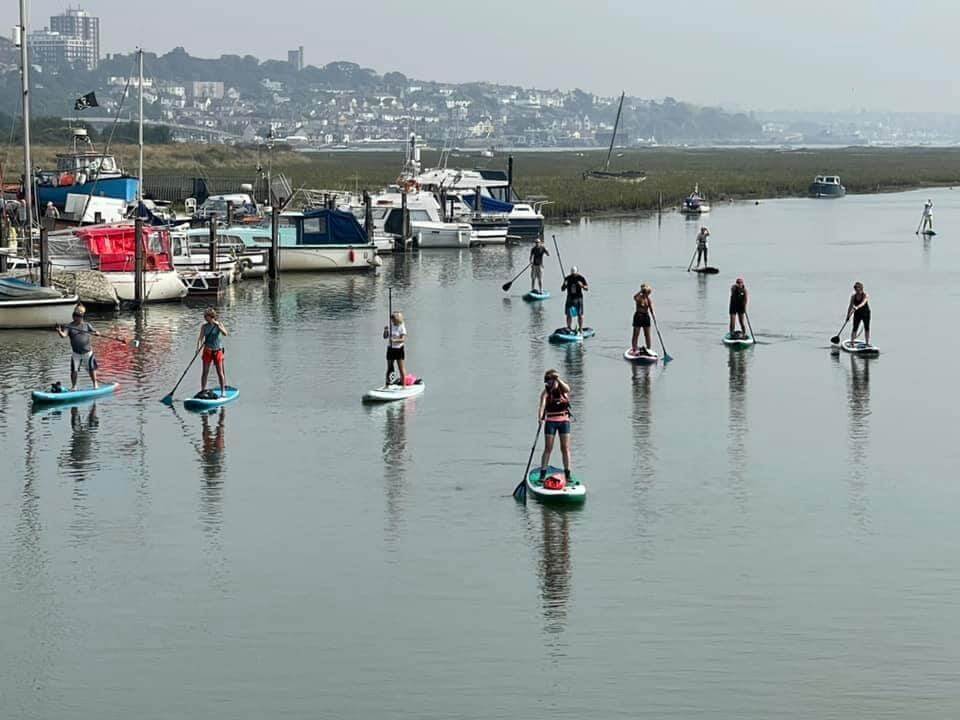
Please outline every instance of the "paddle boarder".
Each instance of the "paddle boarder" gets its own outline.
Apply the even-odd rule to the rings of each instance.
[[[635,304],[635,311],[633,317],[633,327],[631,349],[634,354],[651,355],[650,349],[652,345],[651,332],[651,314],[653,313],[652,288],[649,284],[642,283],[639,291],[633,297]],[[642,328],[646,345],[638,350],[637,343]]]
[[[704,267],[708,266],[708,240],[710,233],[706,226],[702,226],[696,238],[697,247],[696,266],[699,269],[702,257]]]
[[[57,326],[57,331],[61,338],[69,338],[72,350],[70,375],[71,379],[71,393],[77,389],[79,371],[85,364],[95,390],[99,387],[97,375],[97,361],[91,346],[91,335],[101,335],[90,323],[85,321],[85,307],[82,303],[78,303],[73,310],[72,322],[65,326]]]
[[[403,315],[399,310],[390,315],[390,326],[384,326],[383,337],[388,340],[386,359],[387,364],[385,388],[391,384],[390,379],[395,362],[399,372],[399,385],[404,386],[406,382],[405,361],[405,342],[407,334]]]
[[[221,398],[226,396],[226,387],[224,357],[224,350],[221,336],[230,335],[224,325],[218,320],[216,310],[211,307],[204,311],[204,322],[201,326],[197,341],[197,351],[202,351],[202,369],[200,397],[206,397],[206,388],[210,366],[214,363],[219,381]]]
[[[933,231],[932,224],[932,212],[933,204],[931,199],[928,199],[924,205],[922,215],[920,232],[924,233]]]
[[[731,287],[731,292],[729,306],[729,330],[731,338],[735,339],[748,337],[745,322],[745,315],[747,311],[748,299],[748,293],[743,278],[737,278],[735,282]],[[735,331],[736,320],[739,322],[740,329],[739,333]]]
[[[589,290],[588,284],[584,276],[579,274],[577,266],[572,266],[570,274],[565,277],[561,289],[567,291],[567,296],[565,304],[566,328],[570,333],[574,332],[572,326],[572,316],[576,315],[578,319],[578,333],[582,334],[584,324],[583,303],[583,291]]]
[[[530,253],[531,279],[531,292],[536,292],[542,295],[543,291],[542,278],[543,280],[543,260],[544,256],[549,256],[549,253],[545,246],[542,238],[538,238],[536,242],[532,247]]]
[[[858,281],[853,286],[854,291],[852,295],[848,306],[847,319],[849,320],[852,314],[853,320],[852,332],[850,342],[852,347],[858,334],[861,323],[864,329],[864,336],[866,345],[870,346],[870,328],[871,312],[869,304],[869,294],[866,292],[862,283]]]
[[[545,442],[540,467],[540,483],[545,479],[556,435],[559,435],[565,478],[568,482],[571,477],[570,446],[570,386],[560,379],[557,369],[548,369],[544,375],[544,388],[541,393],[538,409],[538,420],[544,421],[544,434]]]

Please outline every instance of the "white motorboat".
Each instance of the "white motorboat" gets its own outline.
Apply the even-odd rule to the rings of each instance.
[[[694,191],[684,199],[680,209],[680,212],[686,215],[699,215],[709,213],[711,208],[704,197],[699,192],[699,186],[696,185]]]
[[[65,293],[53,288],[39,286],[20,278],[2,277],[0,281],[0,329],[14,329],[51,328],[71,322],[73,309],[79,300],[77,294]]]
[[[419,247],[423,249],[442,248],[463,248],[475,243],[476,239],[473,228],[469,223],[460,221],[450,222],[444,221],[439,204],[433,194],[426,192],[406,192],[406,200],[411,234]],[[372,197],[374,231],[382,236],[392,238],[403,237],[403,191],[396,189]],[[363,213],[362,204],[358,212]]]

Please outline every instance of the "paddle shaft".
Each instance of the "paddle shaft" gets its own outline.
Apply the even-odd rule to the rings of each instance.
[[[671,361],[672,357],[668,354],[664,345],[662,337],[655,314],[651,306],[650,313],[654,324],[660,344],[663,355],[663,359],[664,363]]]
[[[542,416],[539,420],[534,442],[531,448],[523,478],[514,490],[513,492],[514,496],[524,487],[529,473],[532,462],[532,459],[535,453],[544,421]],[[523,494],[525,500],[525,491]]]
[[[838,332],[835,336],[831,338],[831,343],[840,343],[840,336],[843,331],[849,322],[850,318],[850,315],[848,315]]]
[[[695,260],[698,248],[695,248],[686,272],[690,272],[692,268],[694,261]]]
[[[557,255],[558,262],[560,266],[562,275],[564,280],[567,276],[563,266],[561,255],[559,249],[559,248],[555,233],[552,237],[554,242],[555,248]]]
[[[162,399],[165,401],[169,399],[171,400],[174,394],[197,358],[201,354],[202,347],[198,347],[193,357],[181,376],[172,390]]]
[[[747,321],[747,325],[749,329],[750,334],[756,344],[756,337],[752,327],[752,324],[749,317],[749,315],[745,310],[744,315]]]
[[[121,338],[116,336],[104,335],[96,332],[92,333],[86,330],[77,330],[78,333],[82,334],[86,334],[114,341],[119,342],[126,345],[131,343],[130,342]]]
[[[512,285],[525,271],[531,267],[533,261],[531,261],[513,278],[502,286],[503,291],[508,291]]]

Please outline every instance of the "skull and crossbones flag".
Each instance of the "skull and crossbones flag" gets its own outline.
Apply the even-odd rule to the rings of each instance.
[[[91,92],[75,100],[74,110],[77,111],[83,110],[87,108],[100,107],[94,92]]]

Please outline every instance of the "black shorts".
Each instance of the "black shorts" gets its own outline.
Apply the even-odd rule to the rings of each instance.
[[[729,315],[735,315],[744,314],[746,311],[746,304],[740,301],[731,300],[729,307]]]
[[[403,347],[398,348],[388,347],[387,349],[386,358],[388,362],[391,362],[405,359],[405,348]]]
[[[576,299],[567,298],[565,305],[565,312],[569,312],[571,308],[576,308],[578,316],[583,314],[583,302],[582,298]]]
[[[871,313],[869,307],[864,307],[854,312],[853,320],[855,326],[862,324],[865,331],[869,331],[870,327]]]
[[[650,314],[646,312],[636,311],[633,316],[633,328],[647,328],[651,327],[651,319]]]

